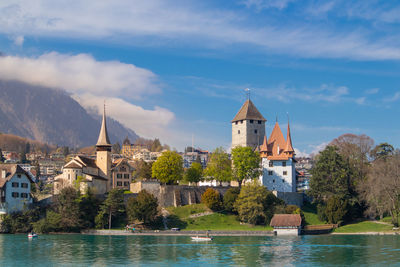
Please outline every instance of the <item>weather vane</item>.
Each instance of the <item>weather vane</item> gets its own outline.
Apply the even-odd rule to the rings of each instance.
[[[250,100],[250,89],[249,88],[245,88],[246,95],[248,100]]]

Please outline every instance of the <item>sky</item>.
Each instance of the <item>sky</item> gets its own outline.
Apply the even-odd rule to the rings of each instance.
[[[279,122],[285,133],[289,116],[293,143],[298,156],[315,153],[335,138],[346,133],[365,134],[374,139],[376,144],[386,142],[400,147],[399,103],[400,99],[400,5],[397,1],[356,1],[334,0],[330,1],[262,0],[215,0],[193,1],[188,0],[104,1],[1,0],[0,8],[0,79],[14,80],[65,90],[84,107],[100,112],[105,98],[108,116],[116,119],[144,138],[157,138],[180,151],[192,144],[203,149],[212,150],[220,146],[229,149],[231,141],[231,121],[246,99],[245,87],[250,89],[250,98],[267,120],[266,133],[270,134],[275,121]]]

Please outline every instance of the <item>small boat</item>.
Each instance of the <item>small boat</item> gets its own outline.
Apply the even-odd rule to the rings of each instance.
[[[191,237],[192,241],[212,241],[213,239],[213,237],[199,236],[193,236]]]
[[[39,236],[35,233],[29,233],[28,236],[28,238],[36,238]]]

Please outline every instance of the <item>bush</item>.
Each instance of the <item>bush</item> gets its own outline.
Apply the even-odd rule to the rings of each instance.
[[[215,190],[211,188],[208,188],[203,194],[200,201],[213,211],[220,210],[222,205],[220,198],[220,194]]]
[[[295,212],[300,209],[297,205],[287,205],[285,208],[285,213],[288,214],[300,214]]]
[[[48,226],[47,220],[44,218],[34,223],[33,224],[33,231],[37,233],[46,233],[50,232]]]
[[[345,200],[340,199],[339,197],[334,196],[330,198],[329,197],[325,210],[325,214],[328,222],[334,224],[341,224],[349,210],[349,206],[347,201]]]
[[[225,210],[229,212],[236,212],[234,208],[234,204],[240,192],[240,188],[236,187],[234,187],[227,190],[223,198],[223,205]]]

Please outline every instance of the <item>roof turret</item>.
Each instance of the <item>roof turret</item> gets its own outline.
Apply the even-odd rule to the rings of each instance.
[[[284,152],[289,153],[289,154],[294,153],[294,150],[292,144],[290,130],[289,122],[288,121],[287,133],[286,146]]]
[[[231,122],[241,121],[242,120],[257,120],[264,121],[265,123],[266,120],[261,114],[250,99],[247,99],[239,111]]]

